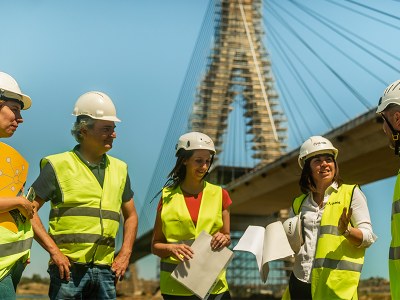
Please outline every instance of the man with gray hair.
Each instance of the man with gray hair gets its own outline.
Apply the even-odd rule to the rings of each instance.
[[[400,156],[400,141],[399,137],[400,131],[400,79],[391,84],[385,89],[383,94],[379,101],[377,112],[383,119],[383,130],[389,141],[389,146],[393,149],[396,156]],[[391,295],[392,299],[400,299],[400,173],[398,173],[393,198],[391,224],[391,230],[392,238],[389,253],[389,271]]]
[[[49,274],[50,278],[49,299],[116,299],[115,284],[124,274],[128,266],[137,230],[138,221],[126,163],[106,154],[111,148],[116,137],[115,122],[119,122],[113,102],[107,95],[101,92],[88,92],[79,97],[75,105],[73,113],[77,118],[71,132],[79,144],[71,151],[48,156],[41,160],[41,173],[33,184],[37,196],[35,200],[36,207],[41,207],[45,201],[50,201],[51,207],[49,218],[49,229],[47,233],[37,213],[32,221],[36,241],[50,254]],[[118,255],[114,258],[116,237],[121,216],[121,210],[123,218],[123,243]]]

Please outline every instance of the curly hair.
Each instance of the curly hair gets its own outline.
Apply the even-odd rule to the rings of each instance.
[[[82,116],[78,116],[76,121],[74,124],[72,130],[71,128],[71,133],[74,137],[77,142],[80,143],[82,142],[82,134],[81,132],[83,128],[93,129],[95,122],[95,120],[94,119],[90,117],[85,115],[80,115]]]

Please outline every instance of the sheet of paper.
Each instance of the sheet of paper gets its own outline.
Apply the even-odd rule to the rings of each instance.
[[[268,225],[264,228],[260,226],[256,226],[250,225],[246,230],[236,246],[232,249],[235,251],[246,251],[255,255],[260,274],[261,280],[265,283],[268,277],[269,269],[268,262],[290,256],[294,254],[287,239],[287,237],[282,224],[279,220]]]
[[[245,251],[250,252],[255,255],[258,267],[261,272],[262,264],[262,259],[264,240],[265,228],[260,226],[249,225],[246,230],[235,247],[232,249],[235,251]]]
[[[218,251],[212,251],[210,244],[212,236],[203,231],[196,239],[191,246],[194,252],[193,259],[180,263],[172,273],[172,277],[179,281],[181,283],[202,299],[207,299],[209,294],[208,294],[214,286],[217,279],[227,266],[233,257],[233,252],[226,247]]]

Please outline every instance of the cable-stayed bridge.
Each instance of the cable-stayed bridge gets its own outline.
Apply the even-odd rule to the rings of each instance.
[[[400,77],[400,67],[396,39],[400,26],[396,11],[400,6],[399,1],[346,1],[328,0],[324,1],[236,0],[213,0],[209,3],[192,57],[163,145],[140,215],[139,234],[132,261],[149,254],[151,233],[159,199],[158,194],[174,164],[174,147],[178,136],[190,130],[201,130],[213,137],[218,149],[218,160],[210,176],[227,188],[232,198],[232,230],[242,230],[248,225],[257,223],[265,225],[267,217],[289,206],[292,198],[299,193],[297,183],[300,173],[297,163],[298,146],[311,135],[325,135],[340,149],[339,161],[341,174],[345,181],[363,184],[395,175],[397,168],[396,158],[391,153],[379,121],[374,112],[380,94],[388,83]]]

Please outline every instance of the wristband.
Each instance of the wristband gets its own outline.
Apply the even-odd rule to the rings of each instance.
[[[345,237],[348,237],[350,235],[350,231],[347,227],[346,229],[343,233],[342,235]]]

